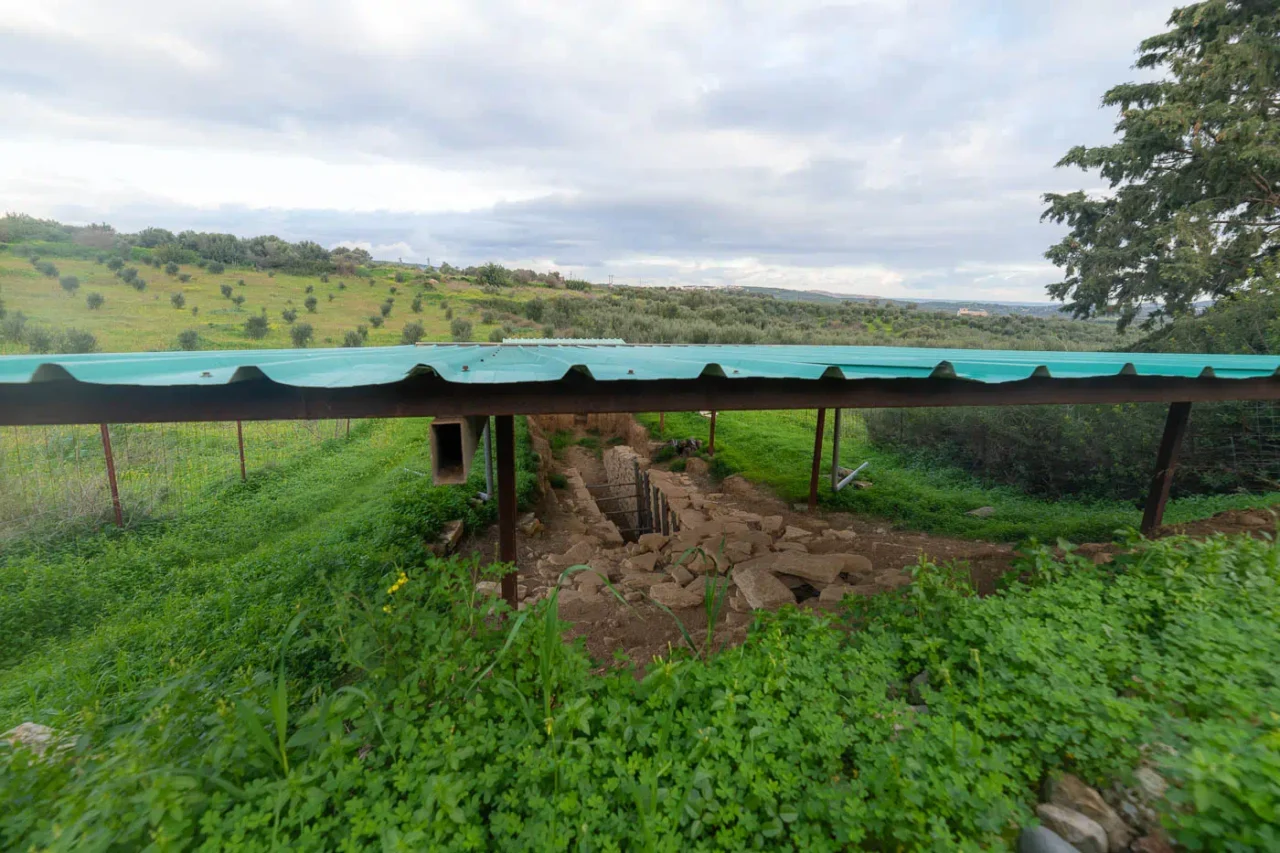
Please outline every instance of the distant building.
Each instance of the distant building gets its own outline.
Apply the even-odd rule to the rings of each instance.
[[[985,310],[976,310],[965,308],[960,308],[957,313],[958,316],[967,317],[989,317],[989,312]]]

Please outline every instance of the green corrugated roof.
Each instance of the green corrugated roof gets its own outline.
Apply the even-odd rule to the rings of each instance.
[[[71,378],[86,383],[133,386],[202,386],[265,377],[284,385],[303,387],[347,387],[393,383],[411,375],[435,374],[450,382],[469,383],[554,382],[576,372],[601,380],[693,379],[702,376],[813,379],[831,377],[848,379],[948,377],[995,384],[1032,377],[1079,378],[1125,375],[1180,377],[1256,378],[1277,375],[1280,357],[1266,356],[1027,351],[836,346],[596,345],[545,342],[528,344],[437,344],[372,348],[311,349],[14,356],[0,357],[0,383],[23,383]]]

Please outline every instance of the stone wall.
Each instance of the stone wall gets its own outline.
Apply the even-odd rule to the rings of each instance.
[[[625,413],[593,413],[585,415],[565,414],[529,416],[529,421],[536,424],[547,435],[561,430],[570,431],[577,429],[594,430],[604,439],[616,437],[622,439],[643,458],[649,458],[649,434],[647,429],[634,420],[633,415]]]
[[[603,453],[603,463],[607,482],[611,487],[603,492],[610,499],[605,501],[606,511],[622,529],[633,531],[638,527],[636,474],[637,464],[642,469],[647,467],[647,460],[643,460],[631,447],[623,445],[610,448]],[[629,538],[636,538],[633,533]]]
[[[566,479],[566,492],[572,508],[586,525],[589,533],[610,547],[623,545],[623,539],[617,527],[601,510],[594,497],[576,468],[568,468],[563,472]]]

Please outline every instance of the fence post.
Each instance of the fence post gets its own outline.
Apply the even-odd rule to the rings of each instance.
[[[122,508],[119,493],[108,424],[100,424],[100,429],[103,445],[110,491],[114,511],[115,523],[118,528],[123,528]]]
[[[237,420],[236,422],[240,469],[242,478],[242,482],[247,482],[247,476],[242,424],[241,420]]]
[[[635,526],[637,530],[637,536],[645,532],[645,517],[644,494],[644,485],[642,481],[640,468],[637,460],[633,459],[634,484],[636,497],[636,517]]]
[[[346,421],[345,438],[349,438],[350,432],[351,422],[350,418],[347,418]]]
[[[817,510],[818,485],[822,455],[822,447],[826,412],[826,408],[819,408],[817,412],[817,420],[810,484],[809,489],[808,510],[811,514]]]
[[[709,436],[709,455],[714,458],[715,452],[715,441],[717,417],[717,412],[713,410],[710,415]]]

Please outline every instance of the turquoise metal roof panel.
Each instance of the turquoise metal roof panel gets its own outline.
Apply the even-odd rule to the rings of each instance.
[[[286,386],[332,388],[394,383],[411,375],[434,374],[449,382],[476,384],[556,382],[576,373],[606,381],[693,379],[703,376],[798,379],[841,378],[847,379],[947,377],[987,383],[1015,381],[1031,377],[1080,378],[1127,375],[1177,377],[1257,378],[1278,375],[1279,356],[1071,352],[835,346],[678,345],[629,345],[539,341],[530,343],[478,344],[438,344],[369,348],[254,350],[112,354],[0,356],[0,383],[23,383],[67,379],[96,384],[131,386],[202,386],[265,377]]]

